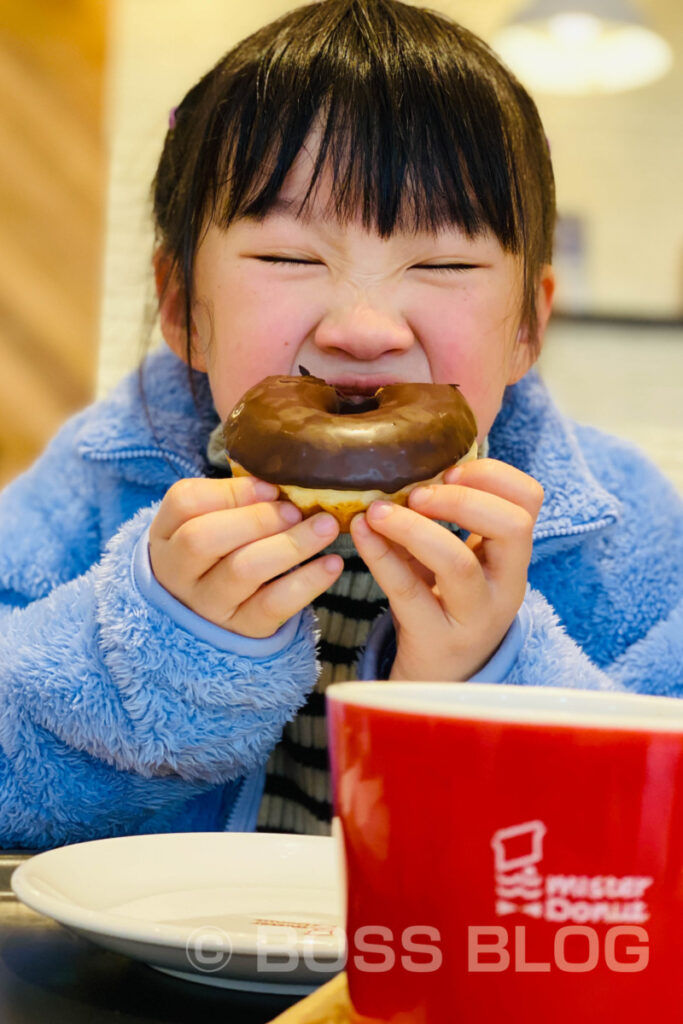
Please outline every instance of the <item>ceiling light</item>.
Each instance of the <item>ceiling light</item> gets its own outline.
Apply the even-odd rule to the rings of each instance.
[[[615,92],[640,87],[655,81],[669,70],[673,62],[672,48],[660,35],[648,28],[626,0],[535,0],[495,36],[491,43],[504,60],[532,91],[578,95]]]

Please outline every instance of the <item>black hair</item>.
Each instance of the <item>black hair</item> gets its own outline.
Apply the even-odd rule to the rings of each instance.
[[[226,228],[239,216],[263,217],[278,195],[287,174],[313,127],[319,126],[321,140],[310,185],[299,212],[304,211],[323,168],[332,170],[331,210],[342,223],[356,217],[386,239],[395,230],[431,230],[456,225],[471,236],[490,228],[505,250],[523,256],[524,278],[521,318],[534,345],[537,328],[535,298],[540,268],[551,261],[555,211],[554,177],[546,139],[533,99],[481,39],[441,14],[392,0],[324,0],[294,9],[237,44],[188,93],[174,112],[152,189],[157,242],[168,258],[168,277],[178,274],[184,298],[188,361],[191,365],[190,332],[194,257],[204,229],[212,221]]]

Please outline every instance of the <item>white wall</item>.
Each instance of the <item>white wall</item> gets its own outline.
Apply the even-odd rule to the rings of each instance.
[[[683,316],[683,0],[631,0],[652,28],[660,32],[675,50],[674,68],[664,77],[648,87],[613,95],[577,97],[534,95],[550,142],[557,183],[559,212],[581,216],[586,222],[588,284],[591,310],[632,315]],[[446,0],[432,4],[488,38],[513,12],[526,5],[518,0],[492,0],[472,4],[471,0]]]
[[[538,366],[561,409],[580,421],[594,425],[632,441],[644,450],[676,484],[683,495],[683,329],[586,325],[558,321],[551,324]]]

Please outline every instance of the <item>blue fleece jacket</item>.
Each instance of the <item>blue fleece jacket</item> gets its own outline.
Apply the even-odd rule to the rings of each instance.
[[[189,389],[185,366],[164,347],[147,359],[143,378],[146,406],[141,400],[137,373],[67,423],[33,467],[0,494],[0,845],[41,848],[98,837],[152,832],[254,828],[262,790],[263,767],[285,724],[304,703],[316,680],[316,622],[309,608],[264,641],[234,636],[190,612],[160,587],[150,571],[145,536],[165,491],[177,478],[202,475],[206,438],[217,421],[204,375],[197,375],[198,412]],[[543,483],[546,496],[536,527],[528,590],[521,611],[501,648],[476,679],[530,685],[557,685],[683,696],[683,508],[674,488],[634,447],[561,416],[533,371],[508,391],[490,436],[490,454],[519,467]],[[388,614],[376,622],[360,666],[360,678],[374,678],[394,629]]]

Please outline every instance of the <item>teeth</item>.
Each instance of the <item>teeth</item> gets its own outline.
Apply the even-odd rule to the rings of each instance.
[[[355,405],[359,405],[363,403],[367,398],[373,396],[366,394],[362,394],[346,393],[342,392],[342,398],[349,404]]]

